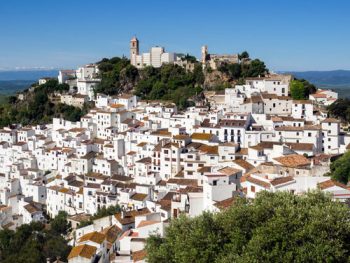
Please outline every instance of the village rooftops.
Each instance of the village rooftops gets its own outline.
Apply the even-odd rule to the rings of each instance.
[[[137,201],[144,201],[147,197],[149,195],[140,193],[135,193],[132,197],[131,195],[131,199]]]
[[[241,170],[233,168],[234,167],[225,167],[223,168],[218,170],[218,172],[219,172],[225,175],[230,176],[238,173],[242,171]]]
[[[296,104],[312,104],[312,101],[308,100],[293,100],[293,103]]]
[[[86,221],[90,220],[91,216],[90,214],[83,213],[79,213],[81,214],[78,214],[68,217],[68,219],[74,221],[79,222]]]
[[[73,247],[69,255],[68,256],[68,260],[79,256],[84,258],[91,259],[95,255],[97,248],[94,246],[89,245],[85,244],[86,245],[80,245]]]
[[[253,174],[245,177],[244,180],[245,180],[249,182],[260,186],[266,189],[269,189],[273,187],[278,187],[287,184],[295,182],[295,179],[291,176],[279,176],[271,174]]]
[[[234,162],[234,163],[239,166],[243,168],[247,171],[251,170],[255,167],[248,162],[242,159],[237,159],[232,161]]]
[[[105,236],[108,243],[112,244],[116,241],[118,237],[122,232],[122,231],[118,226],[114,225],[111,226],[106,228],[101,231]],[[110,247],[109,248],[110,250]]]
[[[244,120],[227,119],[222,119],[221,121],[220,119],[219,125],[223,127],[244,127],[246,125],[246,121]]]
[[[167,182],[167,184],[173,184],[185,186],[194,186],[194,187],[198,186],[198,181],[194,179],[177,178],[170,178]]]
[[[340,123],[340,121],[334,118],[328,118],[324,119],[321,123]]]
[[[191,135],[191,139],[193,140],[197,140],[208,141],[212,140],[212,139],[214,135],[207,133],[194,133]]]
[[[307,158],[302,155],[294,154],[289,155],[278,157],[273,159],[283,166],[294,168],[298,167],[302,167],[309,166],[311,163]]]
[[[118,213],[113,216],[116,218],[117,222],[118,221],[123,225],[127,225],[131,224],[135,222],[135,217],[141,215],[149,214],[150,212],[147,207],[142,209],[129,211],[128,212],[124,211]]]
[[[227,199],[225,199],[221,201],[216,202],[214,205],[221,210],[227,209],[228,208],[232,205],[233,205],[236,199],[236,197],[231,197]]]
[[[84,235],[79,239],[79,243],[90,241],[96,243],[101,244],[105,239],[105,235],[99,232],[95,231]]]
[[[330,179],[330,180],[325,181],[318,184],[318,187],[322,190],[323,190],[336,186],[341,187],[339,188],[350,189],[347,186],[334,180]]]

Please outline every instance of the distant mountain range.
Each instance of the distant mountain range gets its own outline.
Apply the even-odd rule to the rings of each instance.
[[[13,71],[0,71],[0,81],[4,81],[23,80],[31,80],[36,81],[40,78],[45,77],[57,77],[58,75],[58,70],[17,70]]]
[[[21,91],[29,87],[32,83],[37,82],[39,78],[46,77],[58,77],[58,70],[17,70],[15,71],[0,71],[0,95],[9,95],[14,94],[19,91]],[[1,102],[1,96],[0,99]]]
[[[350,86],[350,70],[335,70],[333,71],[315,71],[293,72],[285,72],[288,73],[292,74],[297,78],[302,78],[308,80],[308,81],[313,83],[316,85],[320,86],[324,85],[329,86],[333,85],[338,86]]]
[[[314,84],[320,88],[327,88],[332,89],[338,92],[340,97],[350,97],[350,70],[335,70],[331,71],[309,71],[299,72],[295,71],[285,72],[280,73],[288,73],[293,75],[297,78],[301,79],[305,79]]]

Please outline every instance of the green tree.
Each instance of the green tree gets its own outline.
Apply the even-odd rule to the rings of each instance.
[[[344,121],[350,122],[350,100],[346,98],[340,98],[330,105],[328,107],[328,111],[329,115],[333,117],[342,119]]]
[[[201,64],[196,64],[194,68],[193,74],[195,81],[197,85],[203,85],[205,78],[203,71],[202,66]]]
[[[15,96],[9,96],[8,99],[8,103],[11,104],[15,104],[17,101],[17,97]]]
[[[107,207],[103,207],[97,211],[95,215],[92,216],[90,221],[94,220],[108,216],[113,215],[121,211],[120,206],[118,205],[112,206],[114,205]]]
[[[263,192],[259,193],[255,199],[251,201],[241,198],[237,198],[232,206],[226,210],[217,214],[206,213],[196,218],[181,217],[170,222],[170,226],[166,229],[165,238],[153,236],[147,240],[148,262],[249,262],[348,262],[350,254],[350,215],[348,205],[333,201],[330,197],[318,191],[299,196],[286,192],[279,192],[275,193]]]
[[[24,224],[17,228],[16,231],[6,230],[0,230],[0,261],[8,263],[16,262],[23,263],[45,263],[47,258],[54,259],[58,257],[65,261],[70,250],[70,246],[67,245],[67,241],[62,237],[61,233],[52,230],[47,230],[43,224],[38,222],[33,222],[30,224]]]
[[[228,71],[231,77],[231,78],[235,79],[239,79],[241,76],[242,71],[241,66],[240,64],[229,64],[228,67]]]
[[[350,151],[349,151],[345,153],[340,157],[330,164],[330,174],[332,177],[334,179],[342,183],[347,184],[350,178]]]
[[[249,53],[247,51],[243,51],[240,55],[239,53],[239,58],[240,60],[244,59],[248,59],[249,57]]]
[[[307,97],[310,94],[312,94],[316,92],[317,91],[317,87],[316,86],[312,84],[308,81],[304,79],[300,79],[300,80],[304,85],[304,86],[307,91]]]
[[[167,92],[166,87],[162,82],[158,81],[153,85],[151,92],[149,94],[148,98],[152,100],[154,100],[161,99],[166,93]]]
[[[307,99],[308,94],[307,90],[302,82],[298,80],[293,80],[292,82],[291,80],[290,89],[291,97],[296,100],[300,100]]]
[[[252,77],[265,76],[266,73],[268,73],[268,70],[264,62],[258,59],[253,59],[255,60],[250,61],[250,63],[240,65],[242,66],[242,77],[246,78],[248,77]]]
[[[61,260],[65,260],[68,256],[70,252],[71,248],[70,246],[67,246],[67,241],[61,236],[51,236],[45,244],[43,248],[43,250],[45,258],[48,258],[55,259],[59,256]]]
[[[193,56],[187,53],[186,55],[181,58],[183,61],[187,61],[191,63],[196,63],[197,61],[196,57]]]
[[[59,211],[58,215],[51,221],[50,225],[53,232],[53,233],[58,234],[66,235],[70,229],[70,225],[67,220],[67,218],[68,214],[64,211]]]

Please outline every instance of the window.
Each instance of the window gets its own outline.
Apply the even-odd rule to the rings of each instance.
[[[312,133],[310,131],[308,134],[308,137],[311,137],[312,135]]]
[[[251,186],[251,192],[255,193],[255,186]]]

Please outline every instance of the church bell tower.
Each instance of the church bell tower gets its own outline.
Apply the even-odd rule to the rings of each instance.
[[[139,55],[139,40],[134,36],[130,41],[130,60],[132,63],[134,59],[136,61],[135,55]],[[134,64],[133,62],[132,64]]]

